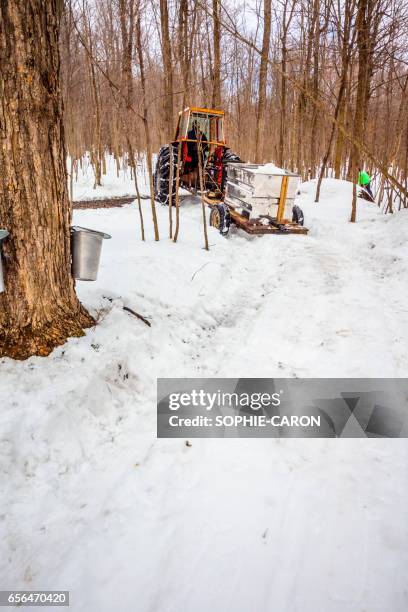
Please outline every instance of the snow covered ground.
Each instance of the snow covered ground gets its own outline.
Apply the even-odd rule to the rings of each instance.
[[[148,201],[143,202],[148,242],[141,243],[137,207],[75,211],[74,223],[111,233],[113,239],[104,243],[98,282],[77,284],[79,296],[100,322],[82,339],[72,339],[47,358],[33,358],[25,362],[0,361],[1,453],[0,576],[3,589],[69,589],[74,612],[181,612],[401,612],[408,609],[407,569],[408,565],[408,449],[407,440],[332,440],[220,439],[194,440],[190,448],[181,440],[156,440],[156,378],[160,376],[309,377],[408,376],[408,310],[406,295],[408,272],[408,212],[384,217],[370,204],[359,202],[358,224],[349,224],[351,185],[328,178],[323,184],[321,204],[313,204],[313,183],[303,184],[298,200],[310,229],[309,236],[250,237],[236,230],[225,239],[209,228],[211,252],[203,250],[201,210],[193,198],[183,201],[179,242],[174,245],[167,237],[168,208],[157,207],[162,241],[154,243]],[[124,304],[151,319],[151,329],[121,308]]]

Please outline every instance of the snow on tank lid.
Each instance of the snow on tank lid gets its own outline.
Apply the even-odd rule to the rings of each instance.
[[[262,174],[281,175],[285,175],[289,173],[284,169],[278,167],[272,163],[268,163],[258,166],[259,167],[253,169],[252,172]]]

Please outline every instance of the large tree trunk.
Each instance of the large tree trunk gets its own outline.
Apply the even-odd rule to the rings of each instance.
[[[11,236],[3,245],[5,268],[6,291],[0,295],[0,355],[22,359],[32,355],[47,355],[70,336],[83,335],[83,327],[90,326],[93,320],[80,304],[76,296],[71,272],[70,251],[70,207],[68,197],[61,95],[58,40],[63,3],[59,0],[1,0],[0,9],[0,226],[9,230]]]

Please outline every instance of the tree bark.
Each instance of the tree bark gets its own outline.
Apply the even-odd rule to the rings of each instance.
[[[314,36],[313,21],[312,17],[309,20],[308,28],[306,34],[306,24],[304,23],[303,10],[302,12],[301,28],[303,32],[302,38],[303,42],[302,46],[306,51],[305,57],[301,64],[301,72],[303,73],[302,84],[299,94],[297,115],[298,121],[298,142],[296,160],[297,171],[301,174],[303,179],[308,179],[309,169],[309,160],[306,153],[307,117],[310,83],[310,74]]]
[[[266,94],[267,72],[269,56],[271,25],[271,0],[264,0],[264,24],[263,39],[259,78],[258,102],[257,111],[257,119],[255,141],[255,159],[256,163],[261,163],[263,160],[263,140],[265,136],[264,132],[265,110]]]
[[[367,16],[368,0],[359,0],[356,22],[358,55],[358,73],[357,92],[353,128],[354,136],[357,141],[363,140],[367,79],[368,39]],[[360,163],[360,151],[354,142],[351,149],[350,170],[350,178],[355,183],[357,182]],[[352,210],[350,219],[351,223],[356,221],[356,198],[354,189],[353,194]]]
[[[122,50],[122,85],[123,93],[126,104],[126,110],[128,113],[133,101],[133,85],[132,68],[133,46],[134,24],[134,0],[132,0],[128,3],[124,0],[119,0],[120,24],[121,28]]]
[[[213,71],[212,107],[216,109],[221,107],[221,61],[220,42],[221,36],[219,10],[220,12],[220,0],[212,0],[213,18],[213,40],[214,48]]]
[[[334,171],[336,180],[341,178],[342,161],[343,159],[344,142],[345,140],[343,132],[337,129],[337,135],[335,147],[334,162]],[[340,123],[344,125],[345,119],[346,106],[346,102],[347,82],[346,85],[346,89],[340,105],[339,110],[338,118]]]
[[[313,37],[313,66],[312,89],[314,98],[317,99],[319,91],[319,47],[320,25],[320,0],[314,0],[313,7],[313,17],[312,21]],[[317,163],[317,138],[318,116],[318,110],[316,106],[313,106],[312,111],[312,115],[310,139],[310,167],[313,178],[315,175]]]
[[[203,226],[204,240],[204,246],[205,250],[209,251],[209,247],[207,227],[206,214],[206,205],[204,199],[204,159],[201,138],[198,143],[198,167],[199,173],[200,195],[202,211]]]
[[[178,26],[178,51],[180,67],[182,76],[183,86],[182,108],[184,109],[189,98],[188,91],[190,70],[189,72],[188,51],[189,46],[188,43],[188,0],[180,0]]]
[[[174,134],[173,117],[173,78],[172,57],[172,53],[169,30],[168,0],[160,0],[161,30],[161,35],[162,39],[161,43],[162,47],[162,54],[164,70],[164,108],[165,130],[165,135],[166,141],[172,139]]]
[[[175,231],[173,241],[175,243],[177,242],[179,230],[179,212],[180,200],[179,196],[180,176],[181,152],[181,143],[179,140],[178,147],[177,157],[176,178],[175,194],[176,214],[176,218]]]
[[[20,359],[35,355],[47,355],[70,336],[82,336],[84,327],[92,325],[93,319],[78,302],[71,273],[70,242],[70,209],[67,186],[66,155],[63,122],[60,80],[60,62],[58,42],[63,4],[60,0],[41,2],[37,0],[2,0],[0,8],[0,225],[10,231],[10,236],[3,244],[6,290],[0,296],[0,355]]]

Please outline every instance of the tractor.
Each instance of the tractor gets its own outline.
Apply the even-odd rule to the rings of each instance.
[[[155,169],[154,179],[155,199],[165,205],[169,205],[170,197],[174,206],[176,201],[176,184],[194,194],[199,194],[210,208],[210,225],[218,229],[221,234],[227,235],[231,224],[238,226],[250,234],[283,233],[295,233],[304,234],[308,231],[303,225],[304,219],[302,211],[294,202],[299,180],[298,175],[276,167],[272,164],[256,164],[246,163],[227,146],[224,131],[224,111],[193,107],[189,107],[179,113],[178,123],[174,140],[160,149]]]

